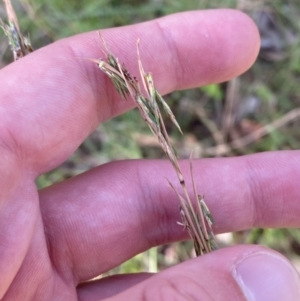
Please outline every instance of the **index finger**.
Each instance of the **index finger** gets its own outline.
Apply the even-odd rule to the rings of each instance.
[[[101,56],[98,34],[94,31],[62,40],[41,49],[0,71],[2,87],[0,94],[1,145],[22,156],[25,165],[33,170],[38,174],[54,168],[66,159],[95,128],[99,123],[132,108],[135,104],[120,99],[107,77],[84,58]],[[134,75],[138,74],[137,58],[135,51],[136,38],[141,38],[141,53],[144,66],[152,72],[158,89],[162,93],[167,93],[176,89],[188,88],[215,82],[225,81],[242,73],[253,63],[259,49],[259,37],[256,27],[248,17],[240,12],[231,10],[215,10],[180,13],[153,21],[121,28],[104,30],[102,34],[112,50]]]

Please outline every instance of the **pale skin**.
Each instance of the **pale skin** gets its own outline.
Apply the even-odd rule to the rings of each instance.
[[[298,300],[299,278],[289,262],[275,252],[259,246],[238,246],[216,251],[208,255],[185,262],[153,276],[145,273],[108,278],[89,284],[79,284],[116,266],[140,252],[154,246],[189,238],[177,223],[180,219],[177,195],[169,188],[165,178],[176,184],[176,175],[169,161],[143,160],[112,162],[89,171],[79,176],[38,192],[33,181],[37,176],[56,167],[68,158],[92,131],[101,123],[132,108],[134,102],[122,100],[104,74],[85,58],[97,58],[102,56],[98,32],[90,32],[59,41],[37,51],[0,70],[0,188],[0,301],[61,300],[71,301],[120,300],[247,300],[237,282],[238,263],[244,258],[260,259],[282,277],[281,284],[271,289],[278,294],[272,300]],[[100,31],[113,51],[133,74],[139,74],[135,46],[138,37],[141,41],[140,49],[144,67],[152,73],[158,90],[162,93],[228,80],[246,71],[256,59],[259,48],[259,36],[256,27],[248,17],[239,12],[227,10],[184,13],[137,25]],[[194,160],[195,183],[200,194],[204,194],[206,202],[214,218],[216,233],[240,230],[253,227],[300,227],[299,151],[266,152],[237,158]],[[189,162],[183,162],[183,171],[189,180]],[[255,272],[261,265],[256,263],[247,275]],[[262,300],[267,300],[265,290],[260,290]]]

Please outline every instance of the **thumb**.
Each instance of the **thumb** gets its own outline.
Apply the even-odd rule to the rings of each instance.
[[[275,252],[259,246],[251,246],[239,246],[220,250],[189,261],[168,269],[115,296],[109,300],[117,301],[122,300],[191,300],[211,301],[230,300],[265,301],[300,300],[300,286],[299,275],[289,262],[281,255]]]

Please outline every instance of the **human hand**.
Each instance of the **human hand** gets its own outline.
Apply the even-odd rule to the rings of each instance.
[[[121,99],[105,76],[84,58],[99,57],[99,39],[95,31],[62,40],[41,49],[0,71],[1,84],[0,99],[0,186],[0,299],[4,301],[59,300],[74,300],[87,301],[108,299],[113,300],[246,300],[243,289],[249,300],[299,300],[299,277],[289,263],[279,254],[258,246],[239,246],[220,250],[173,267],[156,275],[140,274],[118,276],[84,284],[79,284],[118,265],[138,253],[151,247],[187,238],[185,231],[176,225],[179,216],[176,197],[163,179],[166,177],[176,184],[176,176],[169,162],[144,160],[112,162],[38,192],[34,181],[37,176],[54,168],[68,158],[89,134],[102,122],[132,108],[133,103]],[[258,32],[251,20],[240,12],[228,10],[180,13],[154,21],[117,29],[102,30],[103,35],[113,51],[130,70],[137,70],[135,48],[136,39],[140,37],[144,67],[152,71],[159,91],[165,93],[175,90],[228,80],[247,70],[255,59],[259,48]],[[300,214],[298,180],[300,176],[298,151],[290,152],[273,152],[236,158],[218,159],[204,159],[194,162],[195,179],[205,196],[216,222],[215,229],[218,233],[256,227],[300,226],[299,218]],[[183,170],[188,171],[188,164],[183,162]]]

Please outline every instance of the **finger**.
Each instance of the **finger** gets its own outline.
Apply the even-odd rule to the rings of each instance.
[[[187,233],[176,222],[180,220],[179,211],[179,201],[174,193],[167,185],[167,178],[181,191],[178,181],[170,163],[165,161],[152,161],[137,160],[110,163],[54,186],[48,188],[40,192],[41,206],[51,252],[56,261],[55,265],[63,269],[67,266],[72,266],[78,281],[84,281],[102,273],[116,266],[135,255],[153,246],[169,243],[187,238]],[[300,176],[299,164],[300,158],[299,150],[283,152],[265,153],[235,158],[203,159],[194,162],[194,175],[198,192],[205,195],[205,200],[212,213],[215,222],[214,227],[216,233],[235,231],[256,227],[300,227],[300,207],[298,203],[300,196],[298,180]],[[189,164],[186,160],[181,165],[190,194],[193,196],[189,171]]]
[[[33,234],[36,226],[39,209],[36,187],[34,183],[24,172],[20,166],[20,161],[9,152],[3,151],[0,146],[1,159],[0,168],[0,246],[0,299],[1,301],[16,276],[28,251]]]
[[[146,273],[134,273],[132,274],[123,274],[106,277],[100,280],[91,281],[82,284],[77,288],[78,300],[90,301],[95,300],[99,301],[111,297],[124,291],[131,287],[140,283],[145,280],[150,278],[154,274]]]
[[[0,95],[1,144],[17,154],[24,162],[26,169],[30,167],[40,173],[53,168],[66,159],[98,124],[133,107],[133,102],[121,100],[108,79],[99,69],[85,58],[104,56],[99,47],[101,43],[97,32],[91,32],[62,40],[41,49],[0,71],[1,90]],[[209,11],[188,12],[174,15],[153,21],[121,28],[105,30],[101,31],[110,47],[133,75],[138,75],[136,49],[136,39],[141,38],[141,54],[145,69],[152,72],[157,86],[161,93],[166,93],[176,89],[181,89],[216,82],[224,81],[240,74],[250,67],[257,55],[259,46],[259,35],[254,23],[243,13],[231,10],[213,10]]]
[[[251,301],[255,300],[272,301],[286,300],[295,301],[300,299],[300,283],[299,276],[296,271],[288,261],[281,255],[275,252],[259,246],[238,246],[217,251],[189,261],[168,269],[151,277],[147,280],[140,283],[108,299],[109,301],[128,300],[186,300],[219,301],[228,300],[237,301],[246,300]],[[90,291],[89,296],[79,294],[79,301],[93,301],[102,300],[102,296],[105,295],[105,288],[102,294],[97,287],[94,291]]]

